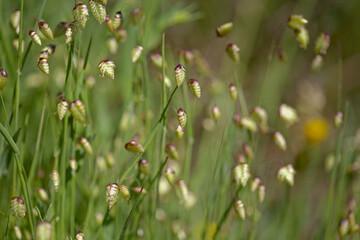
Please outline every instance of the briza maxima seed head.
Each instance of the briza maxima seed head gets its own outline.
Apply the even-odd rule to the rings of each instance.
[[[69,109],[71,114],[75,120],[79,122],[81,124],[85,126],[88,122],[88,119],[85,106],[80,100],[74,100],[70,105]]]
[[[190,79],[188,82],[188,87],[190,91],[196,98],[200,99],[201,95],[201,90],[199,82],[195,79]]]
[[[240,217],[243,221],[245,218],[245,210],[243,202],[240,200],[235,200],[234,205],[234,209],[238,217]]]
[[[143,49],[144,48],[140,45],[136,45],[138,46],[134,47],[131,53],[132,57],[132,63],[134,63],[138,61],[142,53]]]
[[[59,119],[62,120],[64,117],[67,111],[68,107],[68,102],[64,99],[62,99],[57,105],[57,111]]]
[[[83,149],[87,154],[92,155],[93,153],[92,147],[91,146],[88,140],[84,137],[79,137],[78,139],[80,144]]]
[[[130,152],[134,153],[139,154],[144,152],[144,149],[141,144],[140,145],[137,141],[133,140],[125,144],[125,149]]]
[[[105,21],[106,15],[106,10],[104,5],[99,2],[95,0],[94,1],[90,0],[89,1],[89,3],[90,9],[95,18],[100,24]]]
[[[85,27],[88,17],[89,13],[86,5],[80,2],[78,2],[73,9],[73,12],[74,18],[79,24],[82,28],[86,28]]]
[[[298,121],[298,117],[297,113],[295,109],[285,104],[281,104],[278,110],[279,117],[285,122],[287,127],[289,127]]]
[[[280,132],[276,131],[273,135],[273,140],[277,147],[278,146],[281,150],[286,151],[287,147],[287,145],[286,141],[284,137]]]
[[[49,75],[50,71],[48,61],[46,58],[39,58],[38,62],[38,66],[41,71],[47,75]]]
[[[110,15],[106,15],[105,19],[105,23],[107,28],[109,31],[110,32],[112,33],[114,28],[114,25],[110,17],[108,16]]]
[[[25,217],[26,213],[25,203],[23,199],[17,196],[11,198],[10,205],[10,214],[19,219]]]
[[[8,79],[8,75],[6,71],[2,68],[0,68],[0,91],[2,91],[6,85]]]
[[[47,23],[43,21],[40,21],[39,24],[39,28],[41,32],[47,39],[52,40],[54,39],[53,33],[51,29]]]
[[[10,24],[12,28],[15,32],[17,34],[19,34],[20,24],[20,11],[17,10],[13,12],[10,16]]]
[[[181,108],[179,108],[179,110],[177,112],[178,121],[179,123],[182,128],[186,128],[185,127],[187,120],[187,113]]]
[[[342,124],[343,122],[343,117],[344,119],[343,114],[342,112],[337,112],[334,117],[334,124],[335,128],[339,128]]]
[[[150,166],[149,162],[145,159],[140,159],[142,160],[139,160],[138,164],[138,168],[140,172],[141,173],[147,176],[150,176]]]
[[[211,110],[212,118],[213,118],[216,123],[221,115],[221,113],[219,107],[216,105],[214,105]]]
[[[116,204],[120,196],[120,190],[117,183],[111,183],[113,184],[108,184],[106,187],[106,201],[108,205],[109,210]]]
[[[122,27],[123,21],[123,16],[121,11],[120,11],[116,12],[116,13],[114,17],[113,24],[114,29],[121,27]]]
[[[288,20],[288,25],[291,29],[296,30],[298,30],[304,27],[308,22],[302,15],[298,15],[294,14],[295,15],[291,15]]]
[[[175,176],[175,171],[171,168],[167,168],[165,171],[165,176],[169,184],[172,185],[174,184],[176,175]]]
[[[124,185],[120,185],[119,188],[119,192],[120,190],[121,196],[122,196],[124,200],[129,200],[130,198],[130,192],[128,188]]]
[[[85,236],[83,232],[79,231],[76,233],[75,240],[85,240]]]
[[[295,170],[291,164],[289,164],[279,169],[277,177],[279,181],[285,181],[291,186],[293,186],[294,182]]]
[[[166,148],[165,150],[168,155],[171,159],[178,160],[179,158],[179,154],[174,145],[170,144],[168,144],[167,143]]]
[[[102,60],[99,64],[99,71],[102,77],[105,75],[113,79],[114,79],[114,70],[115,66],[114,62],[113,62],[109,60]]]
[[[185,79],[186,74],[185,67],[182,65],[180,64],[176,66],[174,70],[175,74],[175,75],[176,82],[179,88],[181,85]]]
[[[231,59],[237,63],[240,61],[240,49],[236,44],[230,43],[229,43],[226,48],[226,51],[228,55]]]
[[[248,165],[246,163],[242,163],[236,165],[233,170],[233,174],[236,185],[241,185],[244,187],[245,187],[248,181],[251,176]]]
[[[65,32],[69,25],[67,22],[59,22],[56,26],[53,32],[54,38],[56,38],[65,34]]]
[[[55,192],[58,192],[59,187],[60,183],[60,179],[58,170],[56,169],[54,169],[51,174],[51,178]]]
[[[235,102],[237,100],[238,96],[237,88],[236,88],[235,84],[231,83],[229,86],[229,92],[231,99]]]
[[[176,134],[178,139],[182,139],[182,138],[184,134],[184,128],[182,128],[179,124],[176,128]]]
[[[36,227],[36,239],[39,240],[51,240],[53,232],[52,225],[50,222],[46,221],[41,221],[43,222],[39,222]]]
[[[216,33],[218,37],[223,37],[229,34],[231,31],[233,27],[233,23],[232,22],[229,22],[225,23],[221,25],[216,29]]]
[[[40,46],[41,46],[41,40],[37,33],[35,31],[31,30],[29,31],[29,35],[33,42]]]
[[[321,32],[316,40],[315,45],[315,53],[318,54],[326,55],[328,47],[329,47],[330,43],[330,35],[327,33],[326,32]]]

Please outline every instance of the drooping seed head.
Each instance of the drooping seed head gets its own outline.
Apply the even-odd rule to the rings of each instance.
[[[52,170],[51,177],[52,182],[55,192],[58,192],[59,187],[60,183],[60,179],[58,170],[57,169],[53,169],[55,170]]]
[[[48,62],[46,58],[40,58],[38,61],[38,67],[41,71],[47,75],[49,75],[49,66]]]
[[[69,44],[74,41],[76,33],[77,33],[77,29],[76,22],[74,21],[70,23],[65,32],[65,43],[68,44]]]
[[[138,166],[140,173],[141,173],[147,176],[150,176],[150,166],[149,162],[145,159],[141,159],[140,161],[139,159]]]
[[[134,63],[138,61],[142,53],[143,49],[143,47],[139,45],[137,45],[137,46],[133,48],[131,53],[132,59],[132,63]]]
[[[229,86],[229,92],[231,99],[235,102],[237,100],[238,96],[238,92],[236,87],[232,82]]]
[[[226,51],[228,55],[231,59],[237,63],[240,61],[240,48],[236,45],[232,43],[229,43],[226,48]]]
[[[108,205],[109,210],[116,204],[120,196],[120,190],[117,183],[112,183],[114,184],[108,184],[106,187],[106,201]]]
[[[39,24],[39,28],[41,32],[47,39],[52,40],[54,39],[53,33],[51,29],[47,23],[43,21],[40,21]]]
[[[167,144],[165,150],[168,155],[171,159],[177,160],[179,159],[179,155],[177,150],[176,150],[175,146],[171,144]]]
[[[320,55],[316,55],[312,62],[311,67],[311,71],[313,72],[317,72],[322,68],[323,64],[323,57]]]
[[[19,34],[20,24],[20,11],[17,10],[13,12],[10,16],[10,24],[12,28],[15,32],[17,34]]]
[[[237,126],[243,129],[249,130],[249,131],[253,132],[257,132],[257,126],[256,124],[251,118],[247,117],[242,117],[235,113],[234,116],[234,121]]]
[[[233,23],[231,22],[227,22],[229,23],[225,23],[221,25],[216,29],[216,33],[218,37],[223,37],[227,35],[229,33],[230,33],[233,27]]]
[[[105,75],[113,79],[114,79],[114,70],[115,66],[114,62],[113,62],[109,60],[102,60],[99,64],[99,71],[102,77]]]
[[[174,70],[175,74],[175,75],[176,82],[178,86],[179,88],[185,79],[186,73],[185,69],[183,65],[180,64],[176,66]]]
[[[260,178],[256,177],[252,182],[251,189],[252,192],[256,191],[261,183],[261,182]]]
[[[265,185],[261,184],[260,183],[258,190],[258,198],[260,203],[262,203],[264,201],[265,197],[266,190]]]
[[[350,228],[349,220],[347,219],[345,219],[341,221],[339,227],[339,234],[340,238],[344,238],[347,234],[348,235]]]
[[[179,140],[180,139],[183,137],[184,133],[184,130],[179,124],[176,129],[176,134]]]
[[[90,9],[95,18],[100,24],[105,21],[106,15],[106,10],[104,5],[97,1],[95,1],[89,0],[89,3]]]
[[[190,79],[188,82],[188,87],[190,91],[196,98],[200,99],[201,95],[201,90],[200,85],[198,81],[194,79]]]
[[[253,159],[254,155],[254,154],[253,150],[249,144],[245,143],[242,146],[243,150],[245,154],[246,158],[250,160]]]
[[[186,64],[191,65],[193,64],[194,59],[194,55],[191,51],[187,50],[180,50],[179,54],[181,59],[183,59],[184,60]]]
[[[342,125],[343,121],[343,116],[342,112],[337,112],[334,117],[334,124],[335,128],[338,128]]]
[[[84,104],[79,100],[73,100],[75,101],[71,102],[69,109],[71,114],[76,121],[77,121],[81,124],[85,126],[88,122],[88,119],[86,109]]]
[[[129,200],[130,198],[130,192],[128,188],[124,185],[120,185],[119,188],[119,192],[120,190],[121,195],[124,199],[125,200]]]
[[[251,110],[251,114],[250,114],[253,120],[261,124],[262,123],[267,123],[268,119],[268,115],[265,109],[262,108],[258,106],[256,106]]]
[[[158,54],[152,54],[150,57],[152,64],[156,67],[160,69],[162,68],[162,57],[161,55],[157,53]]]
[[[240,200],[235,200],[234,205],[234,209],[238,217],[239,217],[243,220],[245,220],[245,210],[243,202]]]
[[[130,19],[131,23],[135,25],[141,21],[144,15],[144,12],[142,8],[138,8],[134,9],[131,13],[131,15]]]
[[[35,31],[31,30],[29,31],[29,35],[33,42],[40,46],[41,46],[41,40],[37,33]]]
[[[50,56],[48,51],[44,51],[40,52],[40,53],[38,57],[38,62],[40,59],[41,58],[49,59],[49,55]]]
[[[171,82],[168,76],[166,74],[164,80],[165,82],[164,83],[166,87],[171,88]],[[161,73],[160,73],[158,74],[159,80],[162,84],[163,78]]]
[[[140,191],[142,195],[143,195],[147,194],[147,190],[145,188],[139,187],[134,187],[132,188],[131,189],[131,190],[138,194],[140,194]]]
[[[285,104],[281,104],[278,110],[279,117],[286,123],[287,127],[289,127],[298,121],[298,117],[297,113],[295,109]]]
[[[85,236],[83,232],[79,231],[78,231],[75,236],[75,240],[85,240]]]
[[[46,52],[44,51],[48,52],[49,55],[47,56],[50,56],[54,54],[56,49],[56,46],[52,44],[46,46],[40,51],[42,52]]]
[[[316,40],[315,45],[315,53],[318,54],[326,55],[328,47],[329,47],[330,43],[330,35],[327,33],[326,32],[321,32]]]
[[[78,166],[77,162],[75,158],[71,157],[69,160],[69,165],[72,171],[72,172],[76,172],[78,167]]]
[[[302,15],[291,15],[288,20],[288,25],[290,28],[294,30],[298,30],[304,27],[308,22]]]
[[[189,193],[187,186],[184,180],[180,179],[181,180],[176,181],[176,190],[177,194],[181,200],[186,201],[188,199]]]
[[[242,163],[246,163],[246,158],[244,154],[242,153],[240,153],[238,154],[236,159],[237,163],[242,164]]]
[[[20,42],[19,43],[19,38],[15,38],[12,42],[13,47],[18,51],[19,50],[19,46]],[[22,54],[24,51],[24,41],[22,41],[21,50]]]
[[[141,144],[140,145],[137,141],[133,140],[125,144],[125,149],[130,152],[134,153],[139,154],[144,152],[144,149]]]
[[[105,157],[105,160],[108,168],[112,168],[113,167],[115,163],[115,159],[113,154],[111,153],[107,153]]]
[[[287,147],[287,145],[286,141],[284,137],[280,132],[276,131],[273,135],[273,140],[277,147],[278,146],[281,150],[286,151]]]
[[[88,140],[84,137],[79,137],[78,139],[80,144],[83,149],[87,154],[92,155],[93,153],[92,147],[91,146]]]
[[[19,219],[25,217],[26,213],[25,203],[23,199],[17,196],[16,196],[12,198],[11,197],[10,206],[10,212],[15,218]]]
[[[248,165],[246,163],[242,163],[236,165],[233,170],[233,174],[236,185],[241,185],[244,187],[245,187],[248,181],[251,176]]]
[[[0,91],[2,91],[6,85],[8,79],[8,75],[6,71],[2,68],[0,68]]]
[[[53,32],[54,38],[56,38],[65,34],[65,32],[69,25],[67,22],[59,22],[56,26]]]
[[[42,188],[37,188],[35,194],[36,192],[36,195],[42,202],[47,203],[49,199],[48,193]]]
[[[187,120],[187,114],[181,107],[177,112],[178,121],[181,127],[184,128],[185,128],[185,127]]]
[[[123,16],[121,11],[117,11],[119,12],[116,12],[115,17],[114,15],[113,25],[115,29],[121,27],[122,27],[123,21]]]
[[[52,225],[51,223],[47,221],[42,221],[44,222],[39,222],[36,227],[36,239],[39,240],[51,240],[53,232]]]
[[[67,111],[68,107],[68,102],[64,99],[62,99],[57,105],[57,110],[58,116],[60,120],[61,121],[64,117]]]
[[[174,185],[173,184],[175,181],[175,176],[176,178],[175,171],[171,168],[167,168],[165,171],[165,176],[167,180],[170,185]]]
[[[213,118],[216,123],[221,115],[221,113],[218,106],[216,105],[214,105],[211,110],[212,118]]]
[[[113,30],[113,35],[115,38],[117,42],[125,42],[127,38],[127,33],[126,29],[122,28],[123,27],[118,27]]]
[[[359,231],[359,227],[357,223],[356,222],[355,215],[353,211],[349,211],[348,215],[349,227],[350,225],[349,230],[351,234],[353,234]]]
[[[20,228],[18,227],[20,226],[15,225],[13,229],[14,230],[14,234],[17,240],[18,239],[24,239],[22,237],[22,233]]]
[[[294,182],[295,170],[291,164],[289,164],[279,169],[277,176],[278,180],[284,182],[282,181],[286,181],[290,186],[293,186]]]
[[[89,13],[86,5],[80,2],[78,2],[73,9],[73,12],[74,18],[80,25],[84,30],[86,23],[87,22]]]
[[[106,26],[110,33],[111,32],[112,34],[114,27],[114,25],[110,17],[108,16],[110,15],[106,15],[105,20],[105,22],[104,20]]]
[[[299,43],[301,48],[306,49],[309,42],[309,35],[308,31],[304,26],[303,28],[299,28],[301,29],[295,31],[296,38]]]

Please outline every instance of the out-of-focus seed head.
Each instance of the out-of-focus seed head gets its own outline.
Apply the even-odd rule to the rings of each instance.
[[[131,13],[131,15],[130,19],[131,23],[135,25],[141,21],[144,15],[144,12],[142,8],[138,8],[134,9]]]
[[[118,44],[115,38],[113,37],[111,37],[106,40],[106,44],[111,54],[116,54],[118,48]]]
[[[334,117],[334,124],[335,128],[338,128],[342,125],[343,121],[343,116],[342,112],[337,112]]]
[[[288,20],[288,25],[291,29],[295,30],[299,30],[305,26],[308,22],[302,15],[291,15]]]
[[[57,111],[59,119],[62,120],[64,117],[67,111],[68,107],[68,102],[64,99],[62,99],[57,105]]]
[[[51,240],[52,238],[52,231],[53,233],[52,225],[51,223],[47,221],[42,221],[44,222],[39,222],[36,227],[36,239],[39,240]]]
[[[143,49],[143,47],[139,45],[137,45],[137,46],[133,48],[131,53],[132,57],[132,63],[134,63],[138,61],[142,53]]]
[[[131,190],[138,194],[140,194],[140,191],[142,195],[143,195],[147,194],[147,190],[141,187],[133,187]]]
[[[276,131],[273,135],[273,140],[277,147],[278,146],[281,150],[286,151],[287,147],[287,145],[286,141],[284,137],[280,132]]]
[[[245,210],[243,202],[240,200],[235,200],[234,205],[233,204],[234,208],[234,209],[238,217],[239,217],[243,220],[245,220]]]
[[[73,100],[75,101],[71,102],[69,109],[71,114],[74,118],[77,121],[81,124],[85,126],[88,122],[88,119],[85,106],[80,100]]]
[[[89,0],[89,3],[90,9],[92,13],[95,18],[100,24],[104,22],[106,17],[106,10],[104,5],[97,1],[95,1]]]
[[[100,212],[96,212],[95,215],[95,221],[98,226],[102,225],[104,218],[104,214]]]
[[[114,184],[108,184],[106,187],[106,201],[108,205],[109,209],[109,210],[116,204],[120,196],[120,191],[119,187],[117,183],[112,183]]]
[[[113,25],[115,29],[121,27],[122,27],[123,21],[123,16],[121,11],[117,11],[119,12],[116,12],[115,17],[114,15]]]
[[[8,79],[8,75],[6,71],[2,68],[0,68],[0,91],[2,91],[6,85]]]
[[[156,67],[160,69],[162,68],[162,56],[160,54],[156,53],[157,54],[152,54],[150,57],[152,64]]]
[[[216,105],[214,105],[211,110],[212,115],[212,119],[213,118],[216,123],[221,115],[221,113],[219,107]]]
[[[200,99],[201,95],[201,90],[200,85],[198,81],[194,79],[190,79],[188,82],[188,87],[190,91],[196,98]]]
[[[252,192],[256,191],[258,188],[261,182],[260,178],[256,177],[252,182],[251,189]]]
[[[253,150],[249,144],[245,143],[242,146],[244,152],[246,156],[246,158],[250,160],[253,159],[254,155],[254,154]]]
[[[231,22],[227,22],[229,23],[225,23],[221,25],[216,29],[216,33],[218,37],[223,37],[227,35],[229,33],[230,33],[233,27],[233,23]]]
[[[143,174],[147,176],[150,176],[150,165],[148,161],[144,159],[140,159],[142,160],[139,160],[138,165],[139,171]]]
[[[85,240],[85,236],[83,232],[79,231],[78,231],[75,236],[75,240]]]
[[[35,194],[36,192],[36,195],[41,201],[46,203],[46,201],[47,203],[49,199],[48,194],[43,188],[37,188]]]
[[[100,3],[105,6],[107,5],[107,1],[109,0],[98,0],[99,2]]]
[[[174,185],[173,184],[175,181],[175,176],[176,178],[175,171],[171,168],[167,168],[165,171],[165,176],[167,180],[170,185]]]
[[[22,235],[21,230],[16,224],[13,229],[14,230],[14,234],[16,238],[17,239],[21,240],[22,239]]]
[[[42,52],[46,52],[44,51],[48,52],[49,56],[53,55],[55,53],[56,47],[55,45],[51,44],[46,46],[40,51]]]
[[[41,40],[37,33],[35,31],[31,30],[29,31],[29,35],[33,42],[40,46],[41,46]]]
[[[144,152],[144,149],[141,144],[140,145],[137,141],[133,140],[125,144],[125,149],[130,152],[138,154],[140,154]]]
[[[16,196],[12,198],[11,197],[10,206],[10,212],[15,218],[19,219],[25,217],[26,213],[25,203],[23,199],[17,196]]]
[[[182,65],[180,64],[176,66],[175,69],[174,68],[176,82],[178,87],[180,87],[183,82],[185,79],[186,74],[185,67]]]
[[[49,75],[49,73],[50,71],[48,62],[46,58],[40,58],[38,61],[38,66],[41,71],[47,75]]]
[[[80,2],[78,2],[73,9],[73,12],[74,18],[80,25],[84,30],[86,23],[87,22],[89,13],[86,5]]]
[[[289,127],[298,121],[298,117],[297,113],[295,109],[285,104],[281,104],[278,110],[279,117],[286,123],[287,127]]]
[[[348,219],[343,219],[345,220],[342,220],[339,226],[339,234],[340,238],[342,238],[346,236],[349,232],[350,228],[350,225]]]
[[[231,83],[229,86],[229,92],[231,99],[235,102],[237,100],[238,96],[238,92],[236,87],[235,84]]]
[[[250,114],[253,120],[261,124],[262,123],[267,123],[268,119],[268,115],[265,109],[262,108],[258,106],[256,106],[251,110],[251,114]]]
[[[78,167],[78,166],[77,162],[75,158],[71,157],[69,160],[69,165],[72,171],[72,172],[76,172]]]
[[[65,34],[65,32],[69,25],[67,22],[59,22],[56,26],[53,32],[54,38],[56,38]]]
[[[179,198],[185,202],[188,198],[189,196],[189,192],[186,184],[184,180],[180,179],[177,181],[176,182],[176,191]]]
[[[41,32],[47,39],[52,40],[54,39],[53,33],[51,29],[47,23],[43,21],[40,21],[39,24],[39,28]]]
[[[243,153],[239,153],[236,158],[237,163],[242,164],[242,163],[246,163],[246,158],[244,154]]]
[[[115,66],[114,62],[113,62],[109,60],[102,60],[99,64],[99,71],[102,77],[105,75],[113,79],[114,79],[114,70]]]
[[[58,170],[57,169],[53,169],[55,170],[52,170],[51,177],[52,182],[55,192],[58,192],[59,187],[60,183],[60,179]]]
[[[71,22],[67,28],[65,32],[65,40],[66,44],[69,44],[74,41],[76,33],[77,33],[77,28],[75,20],[74,22]]]
[[[294,177],[296,172],[292,165],[290,164],[279,169],[277,176],[278,180],[284,182],[282,181],[286,181],[290,186],[293,186],[294,182]]]
[[[232,43],[229,43],[226,48],[226,51],[228,55],[231,59],[237,63],[240,61],[240,48],[236,45]]]
[[[326,32],[321,32],[316,40],[315,45],[315,53],[318,54],[326,55],[328,47],[329,47],[330,43],[330,35],[327,33]]]
[[[323,57],[320,55],[316,55],[312,62],[311,69],[312,72],[317,72],[322,68],[323,64]]]
[[[296,38],[299,43],[301,48],[306,49],[309,42],[309,34],[307,29],[303,27],[304,28],[300,28],[300,29],[295,31]]]
[[[182,138],[184,134],[184,130],[179,124],[176,128],[176,134],[178,138],[178,139],[182,139]]]
[[[265,185],[261,184],[260,184],[258,188],[258,198],[260,203],[262,203],[264,201],[265,197],[266,190]]]
[[[194,55],[191,51],[187,50],[180,50],[179,54],[181,59],[183,59],[186,64],[191,65],[193,64],[194,59]]]
[[[17,34],[19,34],[20,24],[20,11],[17,10],[13,12],[10,16],[10,24],[12,28],[15,32]]]
[[[50,56],[48,52],[49,51],[44,51],[40,52],[40,53],[38,57],[38,62],[40,58],[42,58],[49,59],[49,55]]]
[[[100,173],[105,172],[107,168],[105,158],[103,156],[99,156],[97,157],[96,158],[96,164],[97,168]]]
[[[107,153],[105,157],[106,163],[108,168],[112,168],[113,167],[115,163],[115,159],[113,154],[111,153]]]
[[[119,192],[120,190],[121,195],[125,200],[129,200],[130,198],[130,192],[128,188],[124,185],[120,185],[119,188]]]
[[[117,42],[125,42],[127,38],[127,33],[126,29],[121,28],[123,27],[119,27],[113,30],[113,35],[115,38]]]
[[[181,107],[177,112],[178,121],[181,127],[184,128],[186,124],[187,120],[187,114]]]
[[[168,144],[167,143],[166,148],[165,150],[168,155],[171,159],[177,160],[179,159],[179,155],[174,145],[170,144]]]
[[[249,130],[249,131],[253,132],[257,132],[257,126],[256,124],[251,118],[247,117],[242,117],[237,114],[234,114],[234,121],[237,126],[243,129]]]
[[[165,86],[169,88],[171,88],[171,82],[168,76],[166,74],[164,79],[165,83]],[[158,77],[159,80],[162,84],[163,78],[161,72],[160,74],[159,72]]]
[[[79,139],[78,139],[80,144],[83,149],[87,154],[92,155],[93,153],[92,147],[91,146],[88,140],[84,137],[79,137]]]
[[[350,233],[354,234],[355,233],[359,231],[359,227],[357,223],[356,222],[355,215],[353,211],[349,211],[348,216],[349,225],[350,227],[349,226]]]
[[[280,49],[277,51],[277,55],[280,61],[282,62],[286,62],[287,60],[287,56],[286,52],[282,49]]]
[[[248,181],[251,176],[248,165],[245,163],[241,163],[243,164],[237,164],[234,168],[233,170],[233,174],[236,185],[241,185],[244,187],[245,187]]]
[[[110,17],[108,16],[110,15],[106,15],[105,19],[105,23],[107,28],[109,31],[110,32],[112,33],[114,28],[114,25]]]

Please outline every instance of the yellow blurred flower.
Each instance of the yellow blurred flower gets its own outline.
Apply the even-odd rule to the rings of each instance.
[[[304,130],[305,138],[308,143],[315,144],[320,143],[325,140],[326,136],[327,138],[329,126],[327,121],[323,119],[310,119],[305,125]]]

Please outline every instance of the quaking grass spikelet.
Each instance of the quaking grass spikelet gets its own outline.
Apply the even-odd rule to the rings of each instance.
[[[226,51],[228,55],[234,62],[238,63],[240,60],[240,49],[236,44],[230,43],[229,43],[226,48]]]
[[[79,122],[81,124],[85,126],[88,122],[88,119],[85,106],[80,100],[74,100],[70,105],[69,109],[71,114],[75,120]]]
[[[141,144],[140,145],[137,141],[133,140],[125,144],[125,149],[130,152],[135,153],[137,154],[145,152],[144,151],[144,149]]]
[[[194,79],[190,79],[188,82],[188,87],[190,91],[196,98],[200,99],[201,95],[201,90],[200,85],[198,81]]]
[[[16,34],[19,34],[20,24],[20,11],[17,10],[13,12],[10,16],[10,24],[12,28]]]
[[[343,116],[342,112],[337,112],[334,117],[334,124],[335,128],[338,128],[342,125],[343,121]]]
[[[83,232],[79,231],[78,231],[75,236],[75,240],[85,240],[85,236]]]
[[[179,124],[176,128],[176,134],[178,139],[182,139],[182,138],[184,134],[184,130]]]
[[[60,37],[61,36],[65,34],[65,32],[69,25],[67,22],[59,22],[56,26],[53,32],[54,38]]]
[[[6,71],[2,68],[0,68],[0,91],[2,91],[6,85],[8,79],[8,75]]]
[[[54,39],[53,33],[51,29],[47,23],[43,21],[40,21],[39,24],[39,28],[41,32],[47,39],[52,40]]]
[[[175,181],[175,171],[171,168],[167,168],[165,171],[165,176],[167,180],[170,185],[173,185]]]
[[[46,221],[41,221],[43,222],[39,222],[36,227],[36,239],[39,240],[51,240],[52,238],[53,231],[52,224],[50,222]]]
[[[99,64],[99,71],[102,77],[105,75],[111,78],[112,79],[114,79],[114,70],[115,66],[114,62],[113,62],[109,60],[102,60]]]
[[[51,178],[52,182],[55,192],[58,192],[59,187],[60,183],[60,179],[58,170],[56,169],[54,169],[51,174]]]
[[[284,137],[280,132],[276,131],[273,135],[273,140],[277,147],[278,146],[282,151],[286,151],[287,147],[287,145],[286,141]]]
[[[324,32],[321,32],[316,40],[315,45],[315,53],[318,54],[326,55],[328,47],[330,46],[330,35],[328,33]]]
[[[119,192],[120,190],[121,196],[122,196],[124,200],[129,200],[130,198],[130,192],[128,188],[124,185],[120,185],[119,188]]]
[[[110,15],[106,15],[105,20],[105,22],[104,20],[106,26],[110,33],[111,32],[112,34],[114,27],[113,23],[110,17],[108,16]]]
[[[83,149],[87,154],[92,155],[93,153],[92,147],[91,146],[88,140],[84,137],[79,137],[78,139],[80,144]]]
[[[10,206],[10,211],[11,215],[18,219],[25,217],[26,213],[25,203],[23,199],[17,196],[16,196],[12,198],[11,197]]]
[[[121,11],[120,11],[116,12],[116,13],[114,17],[113,24],[114,29],[121,27],[122,27],[123,21],[123,16]]]
[[[29,35],[33,42],[38,45],[41,46],[41,40],[39,36],[35,31],[31,30],[29,31]]]
[[[142,53],[143,49],[144,48],[140,45],[137,45],[137,46],[133,48],[131,53],[132,57],[132,63],[134,63],[138,61]]]
[[[185,127],[187,120],[187,113],[181,108],[179,108],[179,110],[177,112],[178,121],[181,127],[184,128],[185,128]]]
[[[127,38],[127,33],[126,29],[125,29],[121,27],[117,27],[119,28],[114,28],[113,32],[113,36],[114,36],[117,42],[125,42]]]
[[[100,24],[104,22],[106,17],[106,10],[104,5],[99,2],[95,0],[94,1],[90,0],[89,1],[89,3],[90,9],[95,18]]]
[[[180,87],[185,79],[186,74],[185,67],[182,65],[180,64],[176,66],[174,70],[175,74],[176,84],[177,82],[178,87]]]
[[[57,105],[57,111],[59,119],[62,120],[64,117],[67,111],[68,107],[68,102],[64,99],[62,99]]]
[[[233,23],[232,22],[229,22],[225,23],[221,25],[216,29],[216,33],[218,37],[223,37],[229,34],[231,31],[233,27]]]
[[[251,177],[248,165],[246,163],[242,163],[236,165],[233,170],[233,174],[236,185],[241,185],[244,187],[245,187],[250,177]]]
[[[298,121],[298,117],[297,113],[295,109],[285,104],[281,104],[278,110],[279,117],[285,122],[287,127],[289,127],[291,126]]]
[[[74,18],[84,30],[86,23],[87,22],[89,13],[86,5],[80,2],[78,2],[73,9],[73,12]]]
[[[231,83],[229,86],[229,92],[231,99],[235,102],[237,100],[238,96],[237,88],[236,88],[235,84]]]
[[[149,162],[145,159],[140,159],[142,160],[139,160],[138,166],[140,173],[141,173],[147,176],[150,176],[150,166]]]
[[[240,200],[235,200],[234,205],[234,209],[238,217],[239,217],[243,220],[245,220],[245,210],[243,202]]]
[[[165,150],[168,155],[171,159],[178,160],[179,160],[179,154],[174,145],[170,144],[167,144]]]
[[[47,75],[49,75],[50,71],[48,61],[46,58],[39,58],[38,63],[38,67],[41,71]]]
[[[116,204],[120,196],[120,191],[117,183],[111,183],[113,184],[108,184],[106,187],[106,201],[108,205],[109,210]]]
[[[279,169],[277,177],[279,181],[285,181],[291,186],[293,186],[294,182],[295,170],[291,164],[289,164]]]

